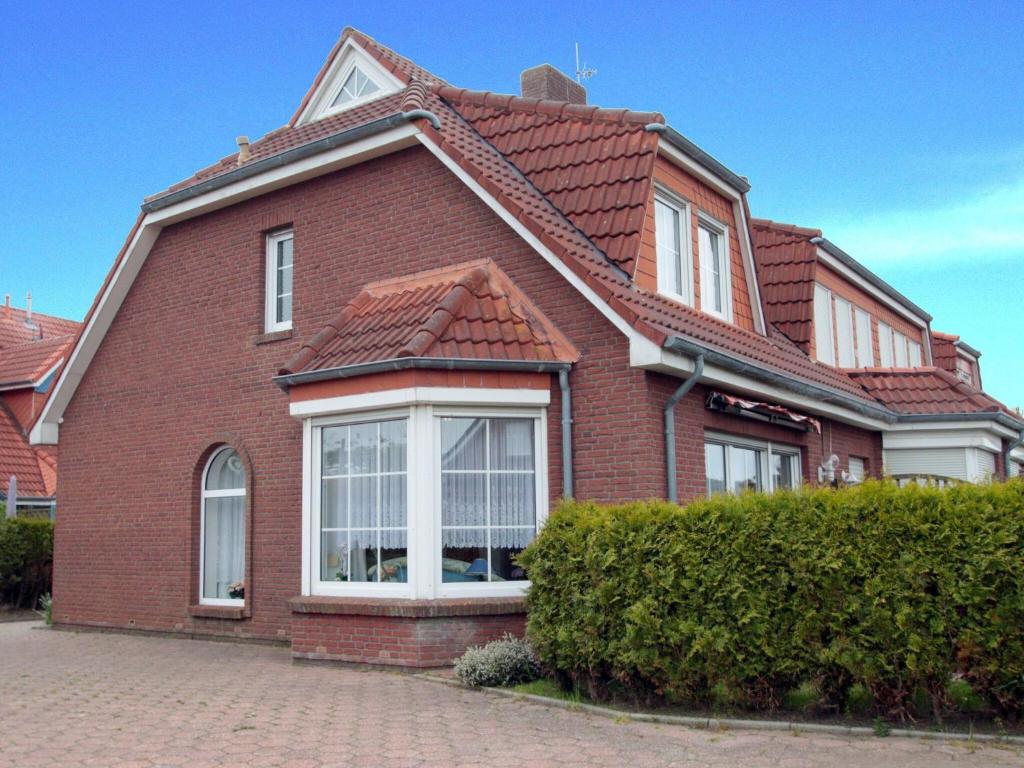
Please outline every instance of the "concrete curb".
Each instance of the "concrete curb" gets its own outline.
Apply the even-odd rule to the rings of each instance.
[[[786,721],[666,715],[631,712],[589,704],[568,701],[532,694],[519,693],[513,690],[489,687],[474,689],[464,685],[456,680],[426,673],[417,673],[416,678],[445,685],[532,702],[544,706],[572,711],[582,711],[612,719],[675,725],[711,730],[743,729],[765,731],[787,731],[795,734],[804,733],[815,733],[851,737],[877,737],[873,728],[861,726],[848,726]],[[912,738],[925,740],[991,742],[1024,745],[1024,736],[1019,736],[928,731],[893,728],[887,734],[891,737]]]

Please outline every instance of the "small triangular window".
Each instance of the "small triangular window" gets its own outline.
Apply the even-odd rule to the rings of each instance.
[[[380,86],[366,75],[357,65],[349,75],[332,105],[336,107],[341,106],[362,98],[372,95],[380,90]]]

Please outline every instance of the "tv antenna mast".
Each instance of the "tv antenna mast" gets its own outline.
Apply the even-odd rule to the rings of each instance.
[[[579,83],[589,79],[598,73],[597,69],[588,67],[584,61],[581,67],[579,48],[578,41],[575,45],[575,52],[576,68],[575,72],[577,81]]]

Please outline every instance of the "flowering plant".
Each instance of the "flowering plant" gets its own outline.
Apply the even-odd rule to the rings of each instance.
[[[243,599],[245,594],[245,586],[243,581],[236,581],[227,585],[227,590],[229,598],[234,599]]]

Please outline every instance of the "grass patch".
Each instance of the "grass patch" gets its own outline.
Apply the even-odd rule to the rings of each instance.
[[[524,683],[511,687],[510,690],[520,694],[542,696],[577,703],[583,703],[586,699],[579,689],[572,691],[565,691],[553,680],[545,677],[528,683]]]

